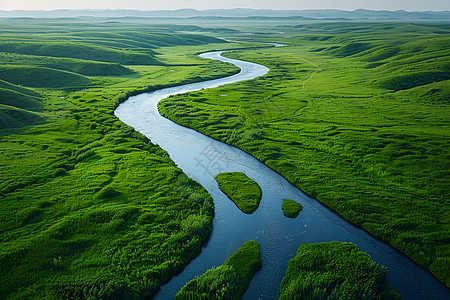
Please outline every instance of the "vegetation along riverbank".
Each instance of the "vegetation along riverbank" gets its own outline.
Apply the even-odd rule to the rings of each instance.
[[[374,262],[362,251],[355,244],[340,242],[328,242],[330,243],[301,244],[295,257],[288,262],[288,269],[280,287],[280,300],[286,299],[401,299],[401,296],[390,287],[385,276],[385,269]]]
[[[220,266],[209,270],[202,275],[188,282],[175,297],[176,300],[183,299],[241,299],[248,287],[254,275],[262,266],[260,247],[258,243],[252,240],[245,243],[237,250]]]
[[[279,26],[289,38],[276,39],[289,46],[283,47],[226,53],[230,57],[253,61],[265,65],[272,71],[260,78],[215,89],[171,97],[160,102],[159,107],[162,114],[184,126],[190,127],[214,138],[243,149],[277,171],[302,190],[325,204],[347,219],[394,246],[431,271],[449,287],[450,281],[449,163],[449,126],[448,122],[450,91],[450,31],[446,25],[391,23],[343,23]],[[255,37],[265,40],[263,34]]]

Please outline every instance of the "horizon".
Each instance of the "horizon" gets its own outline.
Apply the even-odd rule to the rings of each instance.
[[[200,11],[223,10],[249,10],[272,11],[319,11],[334,10],[352,12],[360,10],[371,11],[382,11],[397,12],[401,11],[410,12],[450,12],[450,9],[440,10],[418,10],[396,9],[378,9],[358,8],[354,9],[332,8],[323,8],[291,9],[282,9],[260,8],[236,7],[234,8],[207,8],[203,9],[191,8],[158,9],[148,9],[126,8],[65,8],[43,9],[38,8],[34,9],[6,9],[0,8],[0,11],[44,11],[48,12],[53,11],[59,11],[63,10],[70,11],[123,11],[121,10],[130,11],[155,12],[158,11],[172,11],[189,10]]]
[[[119,0],[80,0],[75,3],[71,2],[51,0],[42,0],[38,2],[31,0],[0,0],[0,10],[6,11],[21,10],[41,10],[45,11],[62,10],[128,10],[151,11],[169,10],[192,9],[196,10],[237,9],[278,10],[339,10],[352,11],[360,9],[369,10],[395,11],[402,10],[409,12],[420,11],[450,11],[450,4],[445,0],[430,0],[426,2],[415,0],[400,0],[394,2],[390,0],[380,0],[375,3],[368,0],[357,1],[351,0],[343,0],[338,3],[332,0],[317,0],[312,3],[306,1],[296,0],[283,0],[276,3],[266,0],[230,0],[224,5],[222,1],[218,2],[214,2],[203,0],[189,0],[185,1],[173,0],[167,0],[163,2],[149,1],[144,3],[138,0],[128,0],[126,4]]]

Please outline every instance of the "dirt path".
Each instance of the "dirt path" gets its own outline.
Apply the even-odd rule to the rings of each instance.
[[[312,64],[313,66],[317,67],[317,70],[314,71],[309,78],[304,81],[303,80],[302,89],[304,89],[307,82],[312,79],[315,74],[319,71],[321,71],[320,66],[317,64],[311,62],[304,58],[301,59],[308,63]]]

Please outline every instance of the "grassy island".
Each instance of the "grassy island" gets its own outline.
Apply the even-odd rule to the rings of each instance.
[[[262,263],[259,244],[252,240],[245,243],[225,261],[223,265],[209,270],[199,277],[188,282],[175,297],[176,300],[187,299],[241,299],[247,289],[254,274],[258,270],[262,267]]]
[[[303,209],[303,206],[299,203],[293,200],[289,199],[283,199],[282,208],[283,213],[286,217],[293,218],[297,217],[302,209]]]
[[[245,213],[250,214],[254,212],[259,206],[260,201],[262,196],[262,191],[258,184],[244,174],[240,172],[229,172],[225,173],[221,173],[216,176],[216,180],[219,184],[219,188],[236,204],[239,209]]]
[[[362,251],[355,244],[340,242],[327,242],[329,243],[305,244],[301,244],[295,257],[288,262],[288,269],[280,287],[280,299],[398,299],[402,298],[388,284],[385,274],[385,269],[374,262]]]

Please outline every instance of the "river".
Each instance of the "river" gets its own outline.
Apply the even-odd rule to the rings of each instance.
[[[263,65],[221,57],[221,52],[212,52],[199,55],[204,58],[229,62],[241,68],[241,73],[224,78],[163,89],[131,97],[116,109],[115,114],[123,122],[133,127],[169,153],[172,160],[189,176],[205,187],[214,199],[215,215],[212,232],[200,255],[196,258],[178,275],[162,286],[155,299],[172,299],[185,283],[215,266],[219,266],[237,249],[245,242],[252,239],[260,243],[263,263],[262,269],[256,273],[243,299],[276,299],[279,294],[279,286],[287,268],[287,261],[295,256],[299,243],[311,243],[331,241],[342,241],[355,243],[359,248],[367,253],[378,263],[387,267],[387,276],[390,284],[406,299],[450,299],[450,291],[427,270],[417,265],[406,256],[382,241],[372,236],[362,229],[350,223],[314,199],[306,195],[280,175],[250,155],[236,148],[210,138],[191,129],[183,127],[161,116],[158,111],[157,104],[160,100],[171,95],[215,87],[264,75],[270,70]],[[218,173],[238,170],[258,182],[262,190],[262,198],[259,209],[251,215],[243,214],[219,189],[214,177]],[[283,198],[289,198],[300,202],[304,208],[298,217],[294,219],[285,218],[280,207]]]

